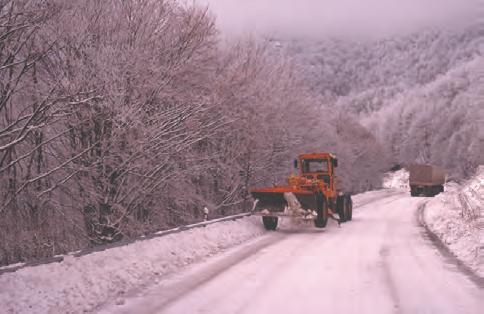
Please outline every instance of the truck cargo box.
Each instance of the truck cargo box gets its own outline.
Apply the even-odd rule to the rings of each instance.
[[[430,165],[414,164],[409,167],[410,173],[409,177],[409,181],[410,185],[443,185],[445,182],[445,172],[442,168],[435,166]]]

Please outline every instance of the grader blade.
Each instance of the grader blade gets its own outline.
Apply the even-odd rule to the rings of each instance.
[[[267,210],[271,212],[279,212],[283,211],[288,204],[284,197],[284,192],[252,192],[253,198],[258,200],[255,210]]]
[[[293,210],[301,209],[305,211],[310,210],[315,210],[316,208],[315,196],[313,192],[309,191],[295,190],[291,188],[283,188],[275,187],[266,189],[254,190],[251,193],[253,198],[258,200],[256,206],[255,210],[267,210],[271,212],[278,212],[283,211],[287,206]]]

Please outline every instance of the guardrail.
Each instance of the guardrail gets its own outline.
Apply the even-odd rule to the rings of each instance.
[[[85,255],[131,244],[138,241],[142,241],[164,236],[196,228],[202,227],[221,222],[235,220],[252,215],[252,211],[244,213],[228,216],[187,225],[182,226],[166,230],[163,230],[150,234],[131,239],[122,240],[114,243],[102,245],[87,249],[68,253],[63,255],[59,255],[44,259],[23,263],[19,263],[0,267],[0,275],[16,271],[23,268],[46,264],[62,262],[66,256],[80,257]],[[364,206],[380,198],[380,196],[378,196],[354,207],[355,208]],[[402,193],[401,191],[387,193],[391,196]]]
[[[66,256],[80,257],[85,255],[131,244],[135,242],[148,240],[188,230],[202,227],[221,222],[240,219],[251,215],[251,211],[246,213],[243,213],[205,221],[197,223],[182,226],[166,230],[162,230],[148,235],[144,235],[136,238],[123,240],[113,243],[99,246],[92,248],[71,252],[64,255],[58,255],[48,258],[30,262],[13,264],[14,265],[0,267],[0,275],[7,273],[14,272],[23,268],[47,264],[62,262]]]

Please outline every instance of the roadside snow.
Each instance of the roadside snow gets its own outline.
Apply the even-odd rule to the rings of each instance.
[[[406,169],[402,169],[394,172],[390,172],[385,175],[383,179],[383,187],[387,189],[408,189],[409,187],[408,183],[409,177],[409,173]]]
[[[445,192],[440,194],[428,202],[426,206],[424,219],[429,228],[441,239],[458,258],[475,270],[478,275],[484,277],[484,259],[482,255],[482,249],[484,246],[484,166],[480,166],[474,177],[461,186],[454,183],[447,184],[445,187]]]
[[[258,217],[247,217],[234,221],[223,222],[162,237],[138,242],[128,245],[90,254],[78,258],[66,256],[63,262],[42,265],[21,269],[13,273],[7,273],[0,276],[0,307],[4,313],[75,313],[90,312],[107,300],[123,300],[122,296],[130,290],[161,278],[189,264],[203,259],[230,247],[265,233]]]

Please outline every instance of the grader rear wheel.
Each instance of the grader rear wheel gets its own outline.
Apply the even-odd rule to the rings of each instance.
[[[344,196],[337,196],[336,201],[336,212],[339,216],[340,220],[341,223],[346,222],[348,217],[348,213],[347,209],[346,200]]]
[[[345,195],[345,206],[347,214],[346,219],[347,221],[351,221],[352,219],[352,215],[353,203],[351,197],[351,195],[347,194],[349,195]]]

